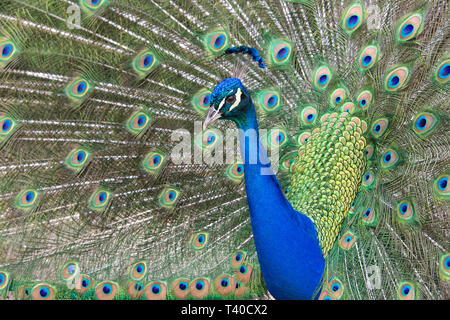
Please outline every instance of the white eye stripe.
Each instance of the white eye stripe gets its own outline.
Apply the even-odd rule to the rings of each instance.
[[[228,111],[230,111],[234,109],[234,108],[238,106],[241,101],[242,90],[239,88],[238,87],[236,94],[236,99],[235,101]],[[220,103],[217,110],[218,112],[221,110],[225,103],[227,98],[227,96],[225,96]],[[228,92],[231,93],[232,91]]]
[[[234,90],[230,90],[227,94],[222,100],[219,105],[217,110],[220,111],[224,104],[228,95],[229,94]]]
[[[220,111],[224,104],[226,99],[226,98],[227,97],[223,98],[219,105],[217,110]]]
[[[230,108],[229,111],[231,111],[240,104],[241,100],[241,98],[242,92],[240,88],[238,88],[238,89],[235,95],[236,95],[236,99],[234,103]]]

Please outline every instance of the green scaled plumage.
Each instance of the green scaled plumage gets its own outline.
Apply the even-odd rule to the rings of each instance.
[[[256,110],[263,143],[276,156],[270,158],[283,192],[294,208],[310,217],[315,224],[326,262],[320,299],[449,299],[449,144],[449,3],[444,0],[349,1],[282,0],[266,1],[203,1],[86,0],[72,1],[28,0],[1,0],[0,23],[0,297],[19,299],[115,299],[269,299],[255,250],[243,179],[245,174],[235,138],[221,142],[236,133],[229,122],[217,123],[217,127],[202,131],[200,126],[210,105],[213,87],[226,77],[239,77],[251,94]],[[224,55],[226,48],[244,46],[257,49],[268,67],[263,70],[247,55]]]

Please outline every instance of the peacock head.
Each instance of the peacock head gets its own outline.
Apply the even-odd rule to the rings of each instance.
[[[209,110],[203,124],[203,128],[204,130],[212,123],[219,119],[225,119],[232,120],[236,122],[241,118],[246,116],[246,112],[252,107],[251,98],[249,93],[242,84],[240,80],[236,78],[227,78],[218,84],[214,89],[211,95],[211,101]]]

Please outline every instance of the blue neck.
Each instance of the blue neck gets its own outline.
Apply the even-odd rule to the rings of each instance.
[[[263,277],[270,293],[277,299],[310,299],[317,298],[320,293],[320,286],[325,263],[317,237],[317,233],[313,223],[308,217],[294,210],[283,194],[279,183],[270,166],[265,149],[259,141],[259,136],[255,110],[252,102],[243,118],[235,120],[240,131],[241,150],[244,166],[245,184],[254,239]]]

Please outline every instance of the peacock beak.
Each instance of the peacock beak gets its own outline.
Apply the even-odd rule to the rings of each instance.
[[[220,108],[216,110],[214,107],[215,106],[211,106],[205,119],[203,123],[203,129],[204,131],[207,127],[218,119],[222,117],[223,113],[220,112]]]

